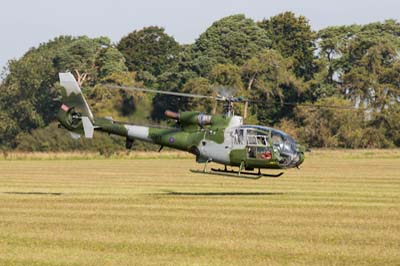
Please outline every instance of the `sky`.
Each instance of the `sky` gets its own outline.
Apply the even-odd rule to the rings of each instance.
[[[215,21],[229,15],[241,13],[257,21],[273,16],[285,11],[290,11],[308,18],[313,29],[317,30],[328,26],[356,24],[362,24],[389,19],[400,20],[400,0],[336,0],[332,1],[320,0],[248,0],[244,1],[236,0],[127,0],[34,0],[1,0],[0,17],[0,70],[4,67],[9,59],[19,59],[29,48],[36,46],[60,35],[86,35],[90,37],[107,36],[115,43],[130,32],[152,25],[161,26],[180,43],[191,43]]]

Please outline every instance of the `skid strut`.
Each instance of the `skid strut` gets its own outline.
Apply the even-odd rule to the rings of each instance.
[[[242,162],[241,164],[238,171],[231,170],[227,170],[226,164],[224,168],[225,169],[221,169],[211,168],[211,171],[207,171],[206,168],[208,162],[206,162],[206,164],[203,170],[197,170],[191,169],[190,171],[194,173],[199,173],[215,175],[219,175],[233,177],[241,178],[254,179],[258,179],[262,177],[277,178],[284,174],[281,172],[277,174],[263,174],[259,168],[257,173],[253,172],[249,172],[243,171],[244,167],[244,165]]]
[[[245,175],[255,176],[260,177],[269,177],[276,178],[281,176],[285,173],[281,172],[277,174],[267,174],[261,173],[260,168],[258,172],[258,173],[253,172],[249,172],[229,170],[212,168],[211,169],[212,172],[235,174],[238,174],[238,176]]]

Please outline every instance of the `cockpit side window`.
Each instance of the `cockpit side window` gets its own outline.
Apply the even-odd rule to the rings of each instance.
[[[266,132],[258,130],[251,129],[247,129],[247,145],[256,146],[269,146],[269,132]]]
[[[236,130],[232,132],[233,141],[235,145],[243,145],[244,143],[244,129],[240,129],[240,128],[238,129],[234,129]]]
[[[247,129],[247,144],[250,145],[255,145],[257,144],[256,135],[256,131],[251,129]]]

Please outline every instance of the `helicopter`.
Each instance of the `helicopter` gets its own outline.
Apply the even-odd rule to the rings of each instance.
[[[263,177],[280,177],[284,172],[273,174],[263,173],[260,169],[280,169],[299,168],[305,158],[304,153],[305,149],[290,136],[284,132],[271,127],[243,124],[243,117],[234,114],[233,103],[243,101],[239,98],[219,96],[208,96],[184,93],[160,91],[142,88],[132,88],[121,86],[113,86],[120,89],[169,94],[179,96],[214,99],[225,102],[225,113],[221,115],[210,115],[194,111],[177,112],[165,111],[165,116],[177,122],[177,127],[166,128],[138,125],[115,121],[110,117],[95,117],[82,93],[77,81],[71,73],[59,73],[61,89],[61,105],[57,115],[60,127],[69,131],[72,137],[77,138],[83,135],[87,138],[92,138],[95,130],[109,134],[121,136],[126,138],[126,148],[131,150],[134,140],[150,142],[160,145],[160,152],[164,146],[191,153],[195,156],[197,163],[204,163],[204,170],[191,170],[192,172],[257,179]],[[223,169],[212,168],[207,171],[207,164],[211,162],[223,165]],[[238,170],[228,170],[227,166],[238,167]]]

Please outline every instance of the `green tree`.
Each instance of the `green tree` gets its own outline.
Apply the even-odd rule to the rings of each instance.
[[[12,130],[6,132],[12,132],[12,136],[8,136],[11,146],[15,145],[15,137],[21,131],[28,132],[36,128],[45,126],[55,119],[59,105],[53,99],[57,97],[59,92],[55,86],[58,82],[58,72],[69,70],[76,72],[78,79],[83,82],[85,73],[93,73],[89,75],[91,82],[96,82],[97,78],[115,71],[120,71],[124,69],[124,65],[121,62],[123,59],[121,55],[115,55],[119,52],[110,46],[110,42],[108,38],[98,38],[92,39],[85,37],[74,38],[69,36],[62,36],[29,50],[20,60],[13,60],[8,63],[7,74],[0,89],[0,98],[1,108],[7,117],[12,118],[18,126]]]
[[[113,64],[120,66],[121,64],[121,56],[117,57],[114,50],[114,55],[110,55],[111,49],[110,51],[111,42],[109,38],[105,37],[101,37],[92,39],[86,36],[82,36],[74,40],[68,45],[59,50],[53,60],[55,68],[60,72],[70,71],[74,73],[76,78],[77,78],[78,84],[82,85],[86,81],[90,81],[90,84],[95,84],[99,75],[104,74],[107,74],[103,72],[111,65],[110,61],[115,60]],[[98,62],[103,71],[99,73],[99,67]],[[119,70],[124,70],[120,68]]]
[[[324,62],[327,69],[321,71],[326,73],[326,78],[319,80],[321,84],[332,84],[338,94],[339,92],[346,97],[355,100],[364,100],[372,104],[374,102],[372,98],[381,97],[388,99],[393,98],[393,84],[395,84],[395,78],[391,73],[395,72],[400,44],[399,38],[400,34],[400,24],[393,20],[388,20],[382,23],[372,23],[362,26],[358,25],[335,27],[329,27],[318,32],[318,44],[320,51],[319,58]],[[385,96],[390,94],[390,98]]]
[[[191,68],[192,60],[191,45],[182,45],[179,51],[176,64],[160,75],[151,82],[145,83],[145,84],[160,90],[167,91],[179,92],[183,90],[183,86],[190,80],[199,76]],[[182,97],[177,97],[159,94],[154,96],[153,101],[153,109],[151,115],[151,119],[158,121],[165,119],[164,114],[166,109],[176,111],[183,110],[187,110],[189,102],[189,99]]]
[[[87,98],[90,106],[91,106],[94,113],[99,116],[111,116],[115,119],[120,120],[130,116],[136,111],[137,103],[143,98],[144,94],[141,92],[131,92],[124,90],[113,90],[101,84],[96,84],[94,87],[87,90]],[[140,82],[136,81],[136,72],[113,72],[113,73],[103,78],[102,81],[108,84],[112,84],[124,86],[141,87],[144,85]]]
[[[103,79],[115,73],[122,73],[128,70],[125,64],[125,59],[123,55],[116,48],[111,46],[106,48],[101,51],[99,57],[98,57],[96,65],[98,65],[98,73],[99,77]]]
[[[215,93],[208,79],[200,77],[196,77],[188,80],[182,87],[182,92],[196,94],[213,96]],[[193,110],[200,111],[206,113],[212,113],[215,105],[215,101],[208,99],[202,99],[190,98],[188,99],[182,99],[187,101],[184,107],[185,110]]]
[[[367,125],[368,123],[369,128],[376,130],[379,132],[380,139],[384,139],[388,140],[383,145],[379,145],[382,147],[386,147],[390,146],[394,144],[398,147],[400,147],[400,105],[398,100],[397,102],[393,102],[379,112],[372,113],[372,117],[368,120]],[[372,147],[377,147],[376,142],[373,138],[373,134],[372,133],[368,135],[372,139],[367,139],[367,144]]]
[[[245,62],[245,63],[242,67],[242,73],[248,97],[257,99],[261,101],[259,104],[256,104],[253,110],[257,115],[258,120],[263,123],[271,125],[276,122],[290,111],[288,110],[289,106],[282,106],[279,103],[298,96],[301,92],[303,88],[302,82],[296,78],[292,70],[292,61],[283,57],[276,50],[264,50]]]
[[[150,27],[146,27],[141,30],[132,32],[120,40],[117,46],[119,50],[125,57],[127,66],[130,71],[147,72],[154,76],[158,76],[176,64],[178,55],[180,49],[179,45],[172,36],[166,35],[164,28],[152,26]]]
[[[382,41],[382,42],[369,48],[368,50],[352,68],[353,69],[342,75],[343,83],[343,93],[349,98],[360,101],[367,104],[367,106],[374,108],[380,111],[393,101],[398,99],[400,95],[400,88],[399,90],[400,78],[399,74],[400,68],[400,60],[398,57],[398,52],[392,44]]]
[[[354,37],[360,29],[360,26],[356,25],[350,26],[336,26],[328,27],[319,31],[318,34],[317,40],[319,51],[319,57],[324,61],[326,69],[325,75],[321,80],[322,82],[331,84],[335,83],[334,77],[339,74],[342,69],[346,67],[344,63],[341,59],[348,51],[348,47],[350,40],[354,38]],[[323,70],[323,67],[319,68]]]
[[[193,69],[202,76],[207,75],[211,70],[213,66],[219,63],[222,64],[229,64],[242,65],[245,61],[253,56],[258,51],[269,47],[270,43],[265,31],[258,27],[256,23],[251,19],[247,18],[243,15],[231,15],[215,22],[203,33],[200,36],[193,45]]]
[[[229,64],[216,64],[212,69],[210,73],[210,81],[217,86],[223,86],[228,87],[235,91],[235,93],[240,93],[243,87],[243,84],[241,78],[241,74],[240,69],[237,65]]]
[[[20,130],[15,120],[11,117],[3,110],[0,109],[0,149],[4,148],[5,149],[15,146],[15,142],[14,138],[18,133]]]
[[[271,42],[271,48],[280,52],[282,56],[293,59],[294,71],[297,77],[302,77],[309,81],[312,77],[315,70],[314,59],[314,55],[316,34],[312,31],[308,21],[304,16],[297,17],[293,12],[285,12],[278,15],[262,21],[257,24],[262,28],[265,29]]]
[[[65,38],[58,38],[48,44],[42,45],[27,52],[21,59],[9,61],[7,68],[8,75],[4,79],[0,92],[0,107],[6,115],[11,118],[17,126],[13,127],[12,134],[8,134],[9,146],[14,147],[16,135],[21,131],[28,131],[34,128],[42,126],[55,118],[55,106],[53,99],[57,94],[52,85],[56,80],[56,74],[52,64],[52,58],[58,48],[68,43],[71,39]],[[0,136],[1,138],[6,136]]]
[[[22,58],[10,61],[3,75],[3,81],[0,85],[0,148],[13,148],[17,146],[27,150],[51,150],[102,147],[101,142],[65,142],[64,137],[55,132],[53,121],[60,105],[52,100],[58,96],[58,72],[71,71],[82,85],[82,89],[95,113],[101,116],[111,115],[118,120],[128,120],[146,123],[149,113],[154,120],[163,120],[165,110],[197,110],[209,113],[217,108],[212,101],[170,96],[128,92],[120,90],[110,90],[100,83],[108,83],[130,86],[144,86],[167,91],[214,95],[219,92],[215,87],[234,88],[231,94],[260,100],[241,111],[242,105],[234,107],[245,116],[248,109],[247,122],[273,125],[278,124],[312,146],[325,147],[385,147],[400,146],[399,126],[400,72],[400,24],[395,20],[359,25],[332,27],[320,30],[317,35],[311,30],[307,20],[290,12],[286,12],[257,23],[243,15],[234,15],[216,21],[192,44],[180,45],[160,27],[150,27],[135,31],[121,39],[116,48],[107,37],[97,38],[62,36],[27,51]],[[303,103],[308,101],[326,105],[359,105],[367,108],[367,112],[329,109],[313,109],[282,104],[282,102]],[[113,148],[115,143],[107,142],[104,152]],[[57,146],[60,141],[62,147]]]
[[[302,129],[300,135],[301,140],[312,147],[335,147],[358,148],[362,146],[363,130],[363,113],[360,111],[356,111],[348,109],[335,109],[302,107],[298,107],[296,110],[296,118],[301,121]],[[318,105],[323,106],[329,105],[342,106],[348,106],[350,105],[349,101],[334,97],[321,99],[315,103]]]
[[[188,102],[188,99],[185,97],[179,97],[159,94],[154,96],[153,101],[153,109],[151,115],[151,119],[158,121],[165,119],[164,114],[165,110],[170,110],[175,111],[186,110]],[[173,70],[170,72],[166,72],[161,75],[157,78],[157,84],[160,90],[175,92],[181,92],[184,85],[189,80],[198,76],[195,73],[190,71],[178,72],[180,71],[174,72]]]

